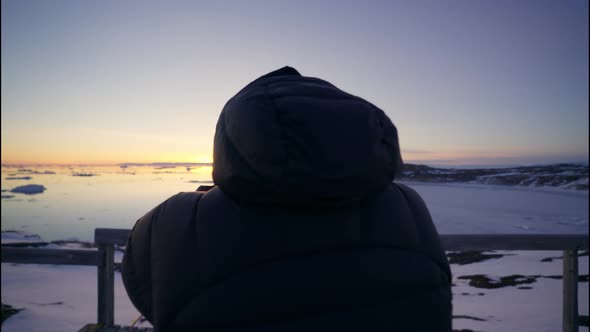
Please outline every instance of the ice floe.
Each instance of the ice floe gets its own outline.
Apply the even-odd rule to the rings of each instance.
[[[47,189],[42,185],[35,184],[31,184],[29,185],[25,185],[16,187],[10,190],[10,192],[15,193],[20,193],[30,195],[38,194],[42,193]]]

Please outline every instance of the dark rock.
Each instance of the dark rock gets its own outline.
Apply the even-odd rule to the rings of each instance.
[[[449,264],[454,264],[463,265],[480,262],[491,259],[497,259],[502,257],[506,255],[500,254],[488,254],[481,251],[466,251],[462,252],[450,252],[446,254],[449,260]]]
[[[493,289],[501,288],[509,286],[515,286],[525,284],[530,284],[536,282],[537,276],[531,276],[513,275],[502,277],[498,280],[494,280],[490,278],[485,275],[477,274],[479,275],[473,275],[461,276],[457,279],[469,280],[469,285],[476,288]]]
[[[502,277],[498,280],[494,280],[484,275],[469,275],[457,277],[458,279],[469,280],[469,285],[478,288],[493,289],[511,286],[535,283],[538,278],[546,278],[558,280],[563,279],[563,276],[559,275],[539,276],[541,275],[526,276],[518,275],[513,275]],[[589,282],[589,274],[584,275],[579,275],[578,282]],[[519,289],[531,289],[528,287],[520,286]]]
[[[564,257],[562,256],[557,256],[553,257],[542,258],[541,262],[551,262],[554,260],[561,259]],[[578,257],[588,256],[588,251],[582,251],[578,253]]]
[[[63,305],[65,303],[61,301],[57,301],[59,302],[42,303],[32,303],[40,306],[59,305]]]
[[[1,304],[1,322],[3,323],[6,319],[24,309],[21,308],[15,308],[10,305],[9,305],[2,303]]]
[[[554,279],[559,280],[563,279],[563,276],[561,275],[553,275],[549,276],[544,276],[544,278]]]
[[[465,315],[453,315],[452,318],[455,319],[468,319],[478,321],[486,321],[486,319],[476,317]]]

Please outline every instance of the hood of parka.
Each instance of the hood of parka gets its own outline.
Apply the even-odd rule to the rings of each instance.
[[[238,203],[282,207],[320,207],[348,205],[361,200],[384,189],[392,181],[402,164],[396,128],[383,111],[365,100],[347,93],[321,79],[302,76],[292,67],[285,67],[260,77],[249,84],[226,103],[217,123],[214,145],[213,180],[223,191]]]

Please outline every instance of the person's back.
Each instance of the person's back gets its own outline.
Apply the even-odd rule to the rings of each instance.
[[[216,186],[206,192],[181,193],[172,197],[139,220],[132,232],[122,264],[122,276],[131,301],[158,331],[299,331],[322,330],[351,331],[451,331],[450,269],[424,201],[412,189],[392,182],[401,165],[396,128],[380,109],[360,98],[350,95],[319,79],[301,76],[292,68],[286,67],[253,81],[226,104],[218,122],[215,138],[213,177]]]

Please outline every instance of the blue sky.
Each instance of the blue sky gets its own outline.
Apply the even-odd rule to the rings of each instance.
[[[588,1],[219,1],[215,2],[185,1],[30,1],[2,0],[2,163],[42,163],[179,162],[211,161],[215,122],[225,102],[254,78],[285,65],[296,67],[303,75],[324,78],[347,92],[363,97],[383,109],[398,127],[404,160],[434,164],[521,164],[576,161],[588,161]]]

